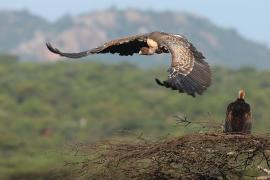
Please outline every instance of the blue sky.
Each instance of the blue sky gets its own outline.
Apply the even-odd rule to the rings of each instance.
[[[70,14],[75,15],[89,11],[97,10],[112,7],[112,6],[123,9],[130,7],[133,8],[161,10],[165,10],[184,11],[204,16],[220,26],[228,28],[235,28],[248,39],[256,40],[264,44],[266,44],[270,47],[270,4],[270,0],[164,0],[160,1],[156,0],[69,0],[71,1],[63,0],[1,0],[0,9],[27,9],[36,14],[38,14],[50,20],[54,20],[65,14]]]

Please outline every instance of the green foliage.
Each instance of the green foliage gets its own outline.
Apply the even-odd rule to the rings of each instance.
[[[20,60],[19,59],[18,57],[14,55],[4,54],[0,54],[0,63],[3,64],[9,64],[16,63]]]
[[[269,71],[258,71],[252,68],[244,68],[237,70],[232,70],[220,67],[213,68],[213,85],[204,95],[195,98],[166,89],[156,85],[154,81],[155,77],[166,78],[166,67],[151,69],[141,69],[131,64],[125,63],[112,65],[86,61],[74,63],[70,61],[44,64],[34,63],[4,63],[7,59],[0,59],[0,156],[0,172],[2,176],[7,174],[44,171],[57,166],[63,162],[63,158],[60,153],[53,153],[68,142],[80,141],[89,142],[113,136],[123,130],[129,130],[143,133],[152,137],[165,135],[169,133],[173,135],[179,135],[184,133],[183,129],[176,125],[173,115],[179,113],[186,114],[191,121],[205,121],[222,122],[227,104],[236,98],[239,89],[245,89],[247,94],[247,100],[251,105],[254,117],[254,132],[266,131],[270,126],[268,122],[270,104],[267,98],[270,94]],[[188,128],[184,131],[193,131]],[[125,137],[129,136],[124,133]]]

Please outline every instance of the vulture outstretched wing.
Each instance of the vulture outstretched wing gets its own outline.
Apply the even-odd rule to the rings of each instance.
[[[177,90],[182,93],[186,93],[195,97],[197,93],[200,95],[210,86],[211,82],[211,72],[208,64],[204,61],[204,57],[201,52],[197,51],[195,47],[185,38],[183,36],[161,32],[152,32],[152,33],[140,35],[131,36],[115,40],[110,41],[99,47],[82,52],[76,53],[66,53],[62,52],[56,48],[52,47],[49,43],[46,44],[48,49],[52,52],[60,55],[65,57],[74,58],[79,58],[87,56],[91,54],[116,53],[122,56],[134,55],[132,54],[137,53],[143,50],[147,52],[143,55],[151,55],[155,53],[159,54],[162,53],[166,53],[170,52],[172,56],[171,66],[168,71],[169,73],[168,80],[162,82],[156,78],[156,82],[160,85],[175,90]]]
[[[171,89],[186,93],[195,97],[197,92],[200,96],[211,84],[211,71],[208,63],[204,61],[204,57],[201,52],[197,51],[195,47],[184,37],[179,35],[165,35],[160,37],[156,40],[161,46],[165,46],[169,50],[172,55],[172,60],[171,65],[168,71],[169,73],[168,80],[162,82],[158,79],[155,80],[159,85],[164,86]]]
[[[85,51],[77,53],[66,53],[62,52],[58,49],[53,47],[50,43],[46,43],[47,48],[52,52],[59,55],[70,58],[79,58],[87,56],[92,54],[96,54],[113,53],[111,54],[117,53],[122,56],[125,56],[132,55],[135,53],[139,53],[140,49],[143,47],[147,47],[147,38],[148,34],[143,34],[145,35],[141,35],[131,36],[123,38],[110,41],[101,46]]]

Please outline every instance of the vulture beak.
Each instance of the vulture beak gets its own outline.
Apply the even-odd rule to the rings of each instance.
[[[139,54],[140,55],[142,55],[142,51],[140,49]]]

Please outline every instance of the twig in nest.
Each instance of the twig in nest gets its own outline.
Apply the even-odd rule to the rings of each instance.
[[[257,166],[258,169],[263,172],[267,174],[266,176],[260,176],[255,178],[255,179],[260,180],[269,180],[270,178],[270,170],[262,167],[263,166]]]
[[[262,171],[268,175],[270,175],[270,170],[262,167],[263,166],[257,166],[258,169]]]
[[[198,125],[202,127],[204,130],[205,128],[212,129],[220,129],[222,128],[222,124],[221,123],[217,123],[213,122],[212,117],[211,119],[211,114],[209,111],[207,114],[209,120],[207,121],[200,121],[202,120],[196,121],[191,121],[186,117],[188,116],[181,114],[179,114],[172,116],[176,118],[176,124],[180,124],[182,126],[186,127],[192,124],[193,125]]]
[[[176,119],[176,123],[179,124],[183,124],[181,125],[186,127],[192,123],[192,122],[188,120],[186,115],[178,114],[179,115],[174,115],[174,116]]]

